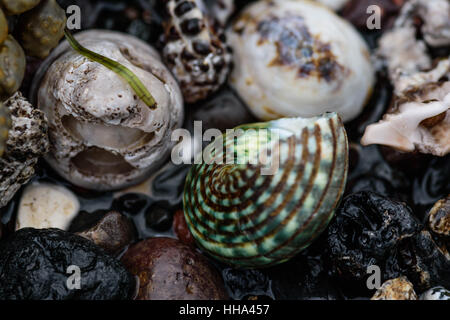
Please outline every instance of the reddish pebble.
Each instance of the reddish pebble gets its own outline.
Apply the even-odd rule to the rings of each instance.
[[[173,221],[173,229],[178,239],[185,244],[192,246],[196,245],[195,244],[195,240],[192,235],[187,225],[184,214],[183,210],[179,210],[175,212],[175,213]]]
[[[228,295],[225,289],[223,280],[220,274],[209,262],[203,255],[199,253],[193,248],[184,244],[178,240],[169,238],[151,238],[139,242],[131,246],[126,252],[121,260],[129,272],[139,278],[139,291],[136,298],[138,300],[211,300],[228,299]]]

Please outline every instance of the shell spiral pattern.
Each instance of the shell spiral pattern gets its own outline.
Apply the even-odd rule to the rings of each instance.
[[[2,156],[6,147],[6,143],[8,136],[8,132],[11,125],[11,120],[7,108],[3,106],[4,105],[0,103],[0,157]]]
[[[185,217],[191,232],[201,248],[213,257],[235,267],[246,268],[265,267],[285,262],[305,248],[326,228],[343,193],[346,181],[348,168],[348,141],[342,121],[336,113],[327,113],[320,117],[310,118],[287,118],[258,124],[241,126],[235,129],[243,129],[244,134],[236,138],[228,133],[223,136],[224,146],[234,145],[232,152],[236,155],[247,154],[251,151],[262,152],[263,142],[269,143],[267,155],[270,163],[277,162],[277,169],[270,174],[262,175],[263,162],[254,162],[230,164],[210,164],[204,163],[194,165],[187,175],[184,193],[184,207]],[[255,129],[264,129],[270,132],[269,138],[275,133],[276,139],[255,140]],[[243,146],[244,141],[250,141],[249,145]]]

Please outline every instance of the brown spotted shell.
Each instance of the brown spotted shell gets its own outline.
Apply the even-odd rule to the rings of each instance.
[[[225,37],[219,25],[209,18],[202,0],[185,0],[181,1],[167,0],[166,5],[169,18],[165,24],[163,57],[166,63],[179,82],[186,103],[193,103],[206,98],[216,91],[226,80],[230,69],[231,55],[225,41]]]

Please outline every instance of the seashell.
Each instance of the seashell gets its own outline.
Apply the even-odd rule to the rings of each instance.
[[[310,118],[287,118],[264,123],[244,125],[236,128],[242,133],[238,135],[229,132],[223,136],[223,144],[232,156],[235,152],[234,164],[221,163],[225,153],[215,150],[213,162],[194,165],[187,176],[184,193],[184,209],[186,220],[192,234],[201,248],[214,258],[237,267],[248,268],[269,266],[285,262],[310,244],[327,226],[343,193],[348,169],[348,143],[344,127],[337,113],[328,113],[320,117]],[[215,142],[204,150],[204,155],[213,146],[218,147]]]
[[[338,11],[342,9],[349,1],[350,0],[315,0],[318,2],[328,7],[333,10]]]
[[[427,84],[406,93],[404,97],[396,98],[392,109],[387,112],[379,122],[372,124],[367,127],[360,143],[365,146],[373,144],[379,144],[389,146],[404,152],[412,152],[416,150],[422,153],[431,154],[438,156],[444,156],[450,152],[450,81]]]
[[[450,2],[447,0],[408,0],[405,4],[395,22],[395,27],[399,28],[407,26],[411,26],[415,24],[415,20],[418,18],[422,20],[420,31],[425,42],[432,47],[442,47],[450,45]]]
[[[215,0],[212,4],[211,12],[215,19],[224,26],[226,25],[229,19],[234,13],[236,9],[236,4],[235,6],[234,0]]]
[[[33,183],[26,187],[22,195],[19,205],[16,223],[16,230],[24,228],[33,228],[37,229],[56,228],[63,230],[68,230],[70,224],[73,219],[78,213],[80,206],[79,200],[71,191],[64,187],[47,183]]]
[[[413,0],[406,3],[392,30],[384,33],[379,42],[378,56],[383,65],[387,67],[389,77],[394,87],[394,97],[392,106],[379,122],[369,125],[366,129],[360,144],[365,146],[373,144],[385,145],[404,152],[411,152],[416,151],[437,156],[444,156],[450,152],[450,83],[448,79],[450,75],[450,56],[444,57],[434,64],[431,56],[428,52],[427,44],[432,45],[439,39],[445,42],[445,38],[450,39],[449,27],[443,29],[447,30],[441,33],[438,26],[448,25],[449,5],[448,1],[435,0],[431,1]],[[425,41],[416,38],[417,31],[413,21],[416,13],[427,20],[422,28],[424,35]],[[427,38],[424,33],[429,29],[438,32]],[[428,42],[432,38],[436,41]],[[442,8],[441,12],[436,8]],[[435,12],[431,18],[431,12]]]
[[[429,289],[421,295],[420,296],[420,300],[439,300],[443,301],[450,300],[450,291],[441,286],[440,286]]]
[[[256,116],[263,120],[271,120],[286,117],[308,117],[317,116],[325,112],[337,112],[345,122],[356,118],[361,112],[373,89],[375,78],[368,47],[361,36],[353,26],[322,5],[309,1],[275,0],[277,1],[259,1],[248,6],[237,19],[227,33],[229,42],[234,52],[233,58],[235,67],[230,77],[230,83]]]
[[[223,31],[207,13],[206,8],[202,0],[185,0],[181,1],[165,0],[169,18],[165,25],[164,46],[162,54],[167,65],[179,82],[186,103],[193,103],[205,99],[220,88],[225,82],[230,71],[231,55],[225,41]]]
[[[47,162],[61,175],[75,185],[90,189],[103,190],[121,189],[139,183],[161,166],[169,155],[172,146],[171,137],[172,131],[181,126],[184,114],[181,92],[174,78],[163,64],[158,54],[152,47],[132,36],[110,31],[92,30],[76,34],[77,40],[86,48],[118,62],[132,71],[150,91],[158,106],[154,109],[150,109],[121,77],[101,64],[91,61],[74,51],[65,40],[56,48],[39,69],[35,78],[31,96],[37,98],[38,107],[46,113],[50,126],[49,133],[52,151],[46,158]]]
[[[34,168],[38,161],[38,159],[48,152],[49,146],[47,131],[47,123],[44,113],[33,106],[24,98],[19,91],[10,98],[4,102],[4,106],[7,108],[11,117],[11,127],[8,133],[8,137],[4,154],[0,159],[0,208],[6,205],[13,197],[17,191],[33,177],[35,172]]]
[[[383,285],[377,291],[371,299],[372,300],[417,300],[417,295],[411,282],[405,277],[400,277],[398,278],[389,280],[383,283]]]
[[[8,138],[8,132],[11,126],[11,121],[8,109],[4,107],[2,103],[0,101],[0,157],[2,156],[5,150],[7,138]]]

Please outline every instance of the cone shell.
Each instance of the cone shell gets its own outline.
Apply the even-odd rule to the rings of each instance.
[[[247,155],[253,151],[259,154],[266,148],[272,151],[267,152],[270,163],[278,163],[278,169],[269,174],[263,175],[264,162],[241,164],[202,164],[194,165],[187,176],[184,195],[184,212],[190,230],[200,247],[214,258],[237,267],[245,268],[264,267],[285,262],[306,247],[324,230],[331,218],[344,190],[348,167],[348,143],[345,130],[337,113],[327,113],[321,117],[309,118],[287,118],[264,123],[242,126],[237,128],[244,130],[244,134],[237,139],[228,132],[224,137],[224,144],[236,143],[234,151],[238,158],[243,154]],[[265,129],[270,132],[269,138],[276,135],[277,139],[258,139],[255,134],[255,130]],[[243,147],[245,139],[251,142]]]

